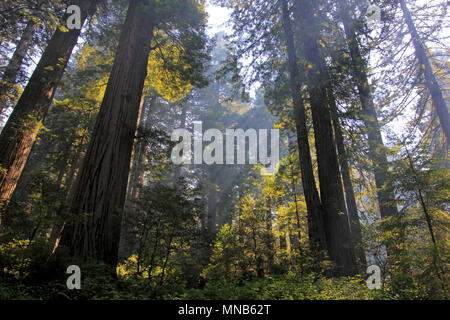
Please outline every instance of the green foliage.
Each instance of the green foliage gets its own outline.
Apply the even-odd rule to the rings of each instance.
[[[7,283],[17,281],[23,284],[34,285],[58,280],[63,281],[65,269],[69,264],[70,258],[67,251],[63,248],[52,255],[50,255],[53,245],[41,239],[33,241],[12,239],[13,240],[5,241],[0,245],[0,278]]]
[[[199,231],[196,226],[203,214],[196,195],[196,190],[190,189],[185,184],[183,188],[175,188],[159,183],[150,188],[141,189],[141,194],[134,210],[129,213],[127,220],[126,231],[131,225],[131,231],[126,236],[136,253],[127,258],[118,268],[118,274],[125,278],[139,278],[146,279],[155,285],[161,286],[166,282],[182,283],[186,269],[193,271],[192,266],[193,261],[185,261],[196,254],[195,249],[200,238]]]
[[[290,273],[283,276],[269,276],[263,279],[252,280],[252,281],[241,279],[229,282],[223,281],[214,281],[207,284],[200,297],[196,296],[199,292],[197,291],[189,291],[182,297],[186,299],[194,299],[198,298],[205,299],[230,300],[334,300],[347,299],[356,300],[387,299],[389,294],[384,290],[380,290],[372,291],[368,290],[361,278],[327,279],[314,274],[310,274],[306,276],[301,276]]]
[[[67,290],[65,270],[73,261],[68,249],[61,245],[53,253],[56,233],[69,216],[67,203],[83,162],[113,64],[129,0],[104,1],[99,13],[82,32],[80,43],[67,67],[33,149],[11,202],[1,209],[0,258],[0,299],[58,299],[65,300],[118,299],[219,299],[223,300],[284,299],[332,300],[337,299],[448,299],[450,182],[448,152],[434,109],[424,85],[422,68],[416,63],[395,1],[348,0],[344,2],[363,13],[371,2],[384,8],[379,30],[369,31],[362,15],[353,22],[363,60],[357,61],[370,76],[380,129],[386,142],[390,171],[388,182],[394,186],[399,215],[381,220],[373,169],[374,162],[368,154],[367,128],[363,122],[361,96],[355,85],[353,63],[339,8],[340,1],[313,1],[320,50],[338,108],[337,115],[342,126],[345,148],[362,227],[363,245],[370,263],[382,267],[383,288],[371,291],[366,287],[366,274],[348,278],[331,278],[333,266],[324,252],[313,252],[309,242],[308,210],[303,190],[299,158],[305,150],[298,150],[285,38],[279,1],[217,0],[211,1],[231,9],[232,35],[206,36],[205,2],[193,0],[147,0],[138,10],[146,10],[155,28],[151,42],[141,119],[135,138],[131,170],[123,215],[119,265],[115,268],[99,262],[82,263],[82,290]],[[282,139],[290,141],[287,150],[283,149],[278,172],[273,176],[259,176],[260,167],[204,165],[176,167],[170,162],[170,131],[181,126],[189,130],[196,119],[202,121],[204,130],[233,128],[280,129]],[[36,21],[37,28],[21,74],[15,84],[0,82],[8,87],[5,99],[10,107],[20,95],[27,71],[62,15],[67,1],[17,1],[3,0],[0,12],[0,64],[5,65],[16,45],[27,22]],[[443,47],[442,51],[428,50],[435,72],[444,88],[448,83],[448,48],[442,45],[440,19],[445,17],[447,2],[438,0],[436,6],[414,4],[421,38]],[[305,29],[298,21],[296,5],[302,1],[288,1],[299,67],[303,72],[312,66],[305,59],[301,44]],[[315,178],[318,182],[317,156],[311,111],[306,86],[298,88],[305,101],[307,130]],[[398,138],[397,121],[408,117],[406,137]],[[24,130],[37,121],[37,115],[30,114],[20,129]],[[386,245],[397,251],[387,259]],[[37,2],[44,4],[44,9],[36,10]],[[7,173],[0,164],[0,177]]]
[[[227,224],[224,224],[216,235],[216,239],[213,246],[213,252],[210,260],[210,264],[205,269],[201,275],[206,279],[215,281],[218,280],[231,280],[234,278],[238,268],[240,246],[236,234],[236,230]]]

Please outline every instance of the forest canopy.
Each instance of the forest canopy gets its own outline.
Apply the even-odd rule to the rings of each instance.
[[[450,133],[449,8],[447,0],[164,0],[0,0],[0,299],[88,300],[95,299],[235,300],[448,299],[450,179],[449,160]]]

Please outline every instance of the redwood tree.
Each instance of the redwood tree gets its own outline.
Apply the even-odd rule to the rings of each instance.
[[[286,0],[281,1],[283,21],[283,28],[285,35],[287,48],[290,78],[290,86],[294,109],[294,115],[296,124],[297,140],[303,189],[304,191],[308,214],[308,228],[310,243],[311,247],[317,250],[327,250],[325,232],[323,224],[324,212],[317,189],[314,174],[312,163],[308,138],[308,131],[306,123],[306,115],[304,103],[301,91],[302,83],[298,68],[298,62],[292,29],[292,24]]]
[[[370,157],[373,165],[373,170],[377,189],[377,193],[380,210],[380,214],[383,219],[387,219],[391,217],[398,218],[398,211],[395,202],[394,188],[389,178],[389,164],[387,158],[386,149],[384,145],[378,120],[367,72],[367,64],[361,52],[356,32],[355,21],[351,18],[348,5],[345,1],[340,1],[340,7],[341,17],[344,27],[352,64],[352,77],[358,89],[362,111],[362,120],[364,121],[367,133]],[[393,246],[387,247],[388,255],[393,253]],[[392,222],[384,223],[389,229]]]
[[[19,72],[23,62],[25,56],[31,47],[33,35],[36,29],[37,25],[34,20],[30,19],[27,23],[24,29],[21,37],[17,45],[13,55],[9,61],[6,67],[1,80],[0,87],[0,117],[7,108],[7,95],[11,84],[15,83]]]
[[[315,144],[317,154],[321,201],[326,211],[324,223],[330,257],[337,262],[338,272],[343,275],[356,273],[356,255],[351,238],[344,195],[340,173],[335,141],[334,139],[327,90],[329,78],[325,66],[325,62],[319,49],[320,27],[316,18],[317,13],[311,0],[297,0],[296,5],[297,21],[302,31],[300,36],[304,56],[308,67],[305,68],[314,129]]]
[[[0,200],[3,204],[8,203],[13,193],[39,131],[42,125],[42,121],[47,112],[70,57],[73,49],[76,44],[81,31],[77,29],[69,30],[63,28],[69,15],[65,15],[61,20],[61,24],[54,33],[28,83],[3,130],[0,136]],[[84,23],[88,16],[94,13],[100,0],[80,0],[79,5],[81,12],[81,22]]]
[[[114,267],[117,263],[122,213],[126,196],[126,191],[133,145],[136,131],[140,104],[151,48],[163,54],[164,49],[157,40],[160,33],[153,32],[157,29],[167,34],[169,39],[178,44],[183,43],[185,47],[179,48],[181,53],[177,60],[185,63],[181,69],[187,73],[186,77],[194,77],[202,71],[201,56],[195,54],[203,50],[202,31],[204,16],[195,0],[180,0],[168,2],[145,0],[130,0],[126,19],[122,31],[113,67],[89,146],[71,198],[72,208],[75,219],[62,237],[69,241],[74,258],[82,262],[92,259],[104,262]],[[152,39],[157,43],[151,47]],[[172,39],[178,35],[182,39]],[[163,56],[164,64],[168,61]],[[175,27],[179,28],[171,33]],[[178,69],[172,68],[172,72]]]

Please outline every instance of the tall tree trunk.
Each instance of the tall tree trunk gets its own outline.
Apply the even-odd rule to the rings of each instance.
[[[311,107],[318,164],[321,201],[326,210],[324,222],[330,256],[337,264],[337,272],[342,275],[351,275],[357,271],[357,267],[355,252],[351,238],[346,209],[336,149],[333,134],[327,96],[327,89],[329,78],[325,69],[325,62],[321,55],[318,44],[320,30],[315,18],[314,6],[311,0],[298,0],[297,7],[298,19],[303,31],[301,37],[303,44],[304,55],[309,65],[306,71],[310,103]]]
[[[146,145],[146,138],[138,138],[134,145],[133,150],[132,162],[130,172],[125,203],[125,209],[123,214],[119,250],[119,259],[125,259],[131,256],[137,246],[135,235],[137,226],[136,223],[136,201],[139,196],[139,191],[144,182],[144,157]],[[138,119],[139,127],[145,129],[148,117],[146,115],[149,108],[147,104],[144,103],[145,99],[143,94],[141,101],[140,114]]]
[[[202,202],[201,200],[203,211],[202,209],[201,224],[201,228],[204,232],[208,230],[208,225],[207,204],[208,204],[207,197],[207,174],[205,170],[202,170],[200,177],[201,192],[201,196]]]
[[[305,196],[308,218],[308,230],[310,245],[313,251],[326,251],[327,247],[324,227],[323,222],[324,211],[320,200],[315,181],[308,138],[308,131],[306,123],[306,115],[304,103],[301,92],[302,83],[301,82],[297,62],[297,57],[292,29],[292,25],[286,0],[281,0],[283,19],[283,27],[285,35],[287,48],[290,77],[290,85],[293,102],[296,127],[299,158],[303,189]]]
[[[34,20],[30,19],[24,29],[22,36],[17,45],[13,55],[5,68],[0,84],[0,117],[6,111],[8,98],[7,97],[11,85],[16,83],[17,77],[22,65],[24,58],[28,52],[30,48],[32,43],[32,39],[37,25]]]
[[[432,218],[425,202],[421,188],[418,179],[417,171],[416,171],[413,160],[405,143],[403,146],[405,149],[411,173],[414,179],[415,186],[417,198],[422,208],[433,245],[432,250],[432,261],[435,272],[441,284],[444,293],[447,294],[446,274],[444,269],[442,266],[442,261],[439,252],[439,250],[432,222]]]
[[[72,156],[73,160],[70,170],[67,175],[66,182],[65,180],[66,194],[67,198],[71,194],[74,187],[74,181],[76,181],[76,177],[79,170],[82,164],[83,150],[86,146],[85,146],[87,138],[90,128],[86,127],[82,136],[81,137],[79,144],[76,149]],[[91,114],[89,114],[89,118],[91,118]]]
[[[167,246],[166,254],[165,255],[160,278],[159,285],[162,286],[164,282],[164,278],[167,265],[172,249],[172,243],[174,238],[176,226],[175,222],[171,230],[168,241]]]
[[[28,219],[32,210],[33,202],[33,185],[34,187],[33,179],[36,173],[41,171],[45,162],[45,156],[49,151],[42,148],[38,145],[35,145],[30,156],[30,161],[28,161],[18,182],[15,190],[7,207],[4,208],[1,230],[11,232],[19,238],[23,231],[30,231],[23,228],[29,228],[28,224],[24,222],[23,218]]]
[[[90,259],[100,260],[112,266],[117,264],[122,212],[124,205],[133,144],[136,132],[139,109],[144,83],[146,77],[151,38],[153,34],[152,8],[145,0],[134,0],[129,2],[127,17],[121,35],[113,67],[93,133],[82,168],[77,178],[77,182],[72,199],[72,211],[76,217],[71,240],[71,249],[76,260],[83,261]]]
[[[425,85],[431,95],[433,104],[436,110],[440,123],[440,124],[445,136],[447,144],[450,146],[450,117],[446,100],[444,98],[442,91],[434,74],[430,60],[427,54],[425,46],[419,36],[416,28],[411,16],[411,14],[404,0],[400,0],[400,5],[414,45],[416,59],[417,59],[424,74],[425,80]]]
[[[50,255],[52,255],[58,247],[60,242],[62,233],[66,225],[65,219],[67,216],[66,210],[67,208],[67,204],[70,200],[70,196],[74,187],[74,181],[80,168],[82,159],[82,152],[85,146],[85,141],[87,137],[89,131],[89,127],[86,127],[83,134],[77,147],[71,154],[73,161],[71,164],[71,168],[67,174],[64,184],[65,188],[65,195],[67,202],[63,202],[59,208],[56,214],[57,218],[59,219],[52,228],[50,236],[50,243],[54,244],[51,251]],[[91,114],[89,112],[89,119],[91,118]]]
[[[268,273],[270,273],[275,259],[274,236],[273,228],[272,207],[272,201],[269,196],[269,198],[266,204],[267,207],[263,209],[266,210],[266,215],[265,219],[266,225],[266,230],[264,238],[265,245],[267,249],[267,267]]]
[[[354,80],[356,83],[360,97],[363,115],[363,120],[365,124],[367,132],[369,148],[369,152],[373,165],[381,218],[385,219],[398,216],[398,212],[395,202],[394,188],[389,178],[389,166],[386,153],[386,149],[383,142],[371,91],[368,79],[366,63],[361,53],[355,29],[355,22],[350,16],[350,10],[344,1],[341,1],[341,16],[344,26],[345,32],[352,61],[353,73]],[[388,256],[393,254],[395,250],[392,246],[388,246],[387,251]],[[389,230],[392,222],[384,224]]]
[[[331,86],[329,86],[328,93],[329,103],[335,136],[336,143],[344,188],[345,194],[351,233],[354,244],[357,250],[357,256],[360,264],[364,271],[367,263],[362,241],[362,235],[361,228],[356,201],[354,193],[353,185],[351,180],[350,169],[348,162],[348,155],[345,147],[345,143],[340,122],[339,119],[337,106]]]
[[[0,201],[2,205],[8,203],[14,191],[43,121],[64,71],[81,31],[76,29],[64,32],[58,28],[50,40],[36,68],[0,136],[0,167],[2,171],[0,175]],[[83,24],[87,17],[96,11],[98,1],[80,0],[81,20]],[[64,22],[68,16],[63,17]]]
[[[296,187],[297,183],[296,181],[294,172],[292,170],[291,175],[292,178],[291,183],[291,187],[294,198],[295,206],[295,211],[296,223],[297,231],[296,248],[300,251],[298,252],[302,253],[301,242],[301,224],[299,211]],[[291,245],[292,247],[293,243],[291,240]]]
[[[144,156],[146,145],[146,140],[143,138],[139,138],[135,143],[133,149],[133,158],[132,162],[130,175],[127,190],[127,196],[128,200],[132,202],[136,200],[138,196],[138,190],[142,184],[143,174],[143,168]],[[146,129],[146,115],[148,107],[144,103],[144,96],[142,96],[140,106],[140,114],[138,118],[139,127]],[[129,206],[132,206],[131,202]]]
[[[210,235],[215,235],[216,230],[217,230],[216,226],[217,222],[217,209],[217,189],[216,180],[215,182],[216,177],[214,172],[210,172],[209,175],[207,205],[207,219],[208,231]]]
[[[182,110],[180,118],[180,127],[178,127],[183,129],[186,128],[187,112],[188,107],[187,103],[183,102],[182,103]],[[181,165],[178,165],[174,167],[173,176],[173,184],[175,188],[181,175]]]

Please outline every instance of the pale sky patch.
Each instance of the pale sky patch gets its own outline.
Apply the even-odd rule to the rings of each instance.
[[[226,27],[226,22],[230,19],[231,10],[229,9],[216,6],[212,5],[209,0],[207,2],[206,10],[209,16],[208,19],[208,34],[212,36],[218,32],[223,31],[230,31],[230,29]]]

